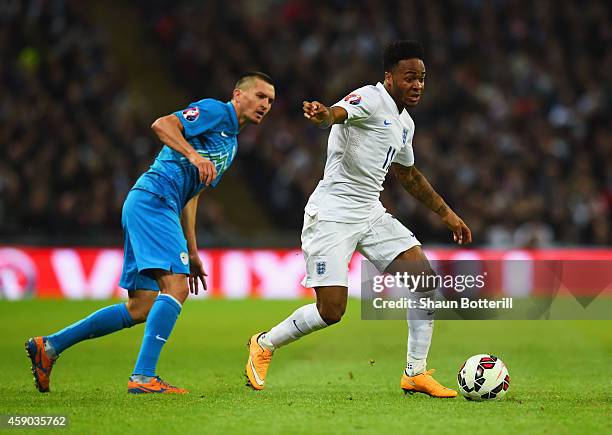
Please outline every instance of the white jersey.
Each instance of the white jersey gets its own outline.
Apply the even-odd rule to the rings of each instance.
[[[312,216],[318,214],[318,220],[355,223],[375,218],[383,214],[385,210],[379,199],[385,177],[392,162],[407,166],[413,165],[414,159],[412,144],[415,126],[413,120],[405,109],[400,114],[395,103],[381,82],[359,88],[334,105],[344,108],[349,113],[345,123],[332,126],[328,140],[327,158],[323,179],[318,183],[305,208],[305,212]]]

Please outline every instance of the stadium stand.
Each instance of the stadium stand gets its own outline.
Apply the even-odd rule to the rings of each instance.
[[[373,2],[320,1],[148,2],[141,0],[134,3],[151,32],[151,43],[160,46],[160,61],[170,63],[176,78],[195,97],[210,96],[226,99],[236,75],[248,69],[263,69],[275,78],[278,98],[267,122],[259,129],[246,129],[240,138],[239,160],[233,170],[241,172],[280,233],[298,235],[305,202],[321,176],[325,158],[326,135],[301,119],[301,100],[314,98],[331,105],[355,87],[381,79],[380,47],[393,38],[417,38],[425,44],[428,81],[423,101],[413,114],[417,128],[414,143],[417,165],[471,226],[478,244],[494,246],[605,245],[612,243],[612,128],[609,124],[612,95],[609,80],[612,63],[610,6],[604,1],[571,2],[531,1]],[[67,1],[5,1],[0,8],[0,184],[0,236],[24,239],[38,233],[63,237],[73,233],[85,240],[100,240],[100,234],[112,234],[111,244],[120,238],[119,218],[123,197],[139,173],[146,169],[159,147],[148,130],[151,119],[136,109],[104,35],[105,27],[91,21],[84,3]],[[427,243],[449,243],[449,234],[426,209],[419,206],[390,179],[382,196],[385,206]],[[232,222],[225,222],[222,205],[212,203],[203,216],[202,227],[219,232],[218,244],[232,231]]]
[[[531,1],[421,1],[356,2],[295,0],[284,2],[156,2],[141,2],[141,9],[181,79],[192,86],[194,94],[209,94],[232,85],[230,77],[250,67],[264,69],[277,81],[278,102],[266,127],[246,134],[241,143],[240,159],[262,201],[267,203],[279,227],[300,230],[302,208],[323,172],[326,135],[315,130],[300,118],[301,100],[318,99],[330,105],[358,86],[381,79],[380,47],[393,38],[415,38],[425,43],[428,80],[424,100],[414,114],[416,122],[415,151],[417,164],[473,228],[477,243],[499,247],[586,244],[605,245],[611,243],[610,212],[612,201],[612,130],[609,124],[612,90],[606,77],[612,69],[610,5],[603,1],[571,2]],[[449,242],[449,235],[432,214],[415,204],[396,183],[388,181],[383,203],[426,242]]]

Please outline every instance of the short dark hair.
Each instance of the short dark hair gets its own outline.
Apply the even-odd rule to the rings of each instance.
[[[274,87],[274,82],[270,76],[262,72],[258,71],[249,71],[240,76],[236,83],[235,88],[240,88],[248,81],[252,79],[257,78],[262,80],[268,83]]]
[[[383,67],[385,72],[391,71],[401,60],[408,59],[418,59],[423,60],[424,52],[422,44],[415,40],[400,40],[392,42],[386,46],[383,52]]]

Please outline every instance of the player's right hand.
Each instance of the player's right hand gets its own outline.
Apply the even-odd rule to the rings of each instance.
[[[211,161],[196,153],[193,156],[189,158],[190,163],[194,165],[198,169],[200,181],[207,186],[216,178],[217,172],[215,166]]]
[[[317,101],[311,102],[303,101],[303,107],[304,117],[317,126],[321,128],[326,128],[330,126],[333,122],[332,115],[330,109],[321,103]]]

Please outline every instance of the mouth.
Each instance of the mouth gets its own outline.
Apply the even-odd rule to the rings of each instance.
[[[261,120],[265,115],[265,112],[263,111],[256,111],[255,113],[255,117],[257,120]]]
[[[411,103],[416,104],[420,99],[421,95],[419,94],[413,94],[408,96],[408,99]]]

